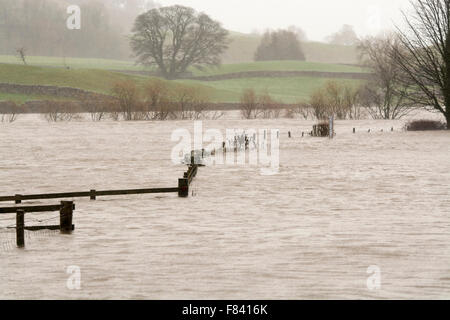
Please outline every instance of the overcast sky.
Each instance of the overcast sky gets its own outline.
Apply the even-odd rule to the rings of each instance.
[[[272,29],[285,28],[291,25],[296,25],[305,30],[309,39],[314,40],[322,40],[345,24],[353,25],[358,35],[376,34],[392,27],[392,21],[400,23],[401,19],[400,9],[409,9],[409,0],[160,0],[156,2],[164,6],[178,4],[192,7],[199,11],[203,11],[215,19],[220,21],[229,30],[249,33],[255,30],[262,31],[268,28]]]

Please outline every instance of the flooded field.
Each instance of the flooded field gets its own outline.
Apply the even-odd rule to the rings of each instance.
[[[0,215],[0,298],[5,299],[291,299],[389,299],[450,299],[450,132],[403,132],[403,121],[337,121],[335,140],[301,137],[301,131],[310,131],[313,122],[287,119],[245,121],[230,117],[225,120],[203,121],[203,128],[280,129],[280,169],[277,175],[262,175],[258,167],[246,165],[220,165],[201,167],[193,185],[193,196],[183,199],[174,194],[104,197],[97,200],[75,199],[74,222],[77,230],[71,235],[61,235],[57,232],[27,232],[26,249],[15,248],[15,230],[4,228],[15,224],[15,215]],[[0,195],[138,188],[175,187],[187,167],[171,162],[171,150],[177,143],[170,140],[173,130],[183,128],[193,131],[194,122],[77,122],[50,124],[36,116],[27,116],[12,124],[0,124]],[[27,225],[59,224],[58,213],[26,214]],[[81,286],[78,291],[68,286],[68,268],[74,266],[80,269]],[[60,200],[33,201],[26,204],[57,204]],[[375,287],[368,285],[375,275],[380,277]]]

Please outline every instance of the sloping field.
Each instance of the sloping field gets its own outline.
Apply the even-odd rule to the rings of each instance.
[[[213,81],[185,80],[177,80],[176,83],[188,84],[201,87],[208,92],[212,102],[239,102],[242,91],[248,88],[253,88],[259,92],[267,92],[280,102],[287,103],[293,103],[307,100],[312,91],[330,80],[351,82],[357,84],[362,80],[350,80],[348,75],[366,75],[368,70],[355,66],[294,61],[271,61],[269,62],[247,63],[224,65],[218,68],[211,68],[203,70],[193,70],[194,75],[204,77],[218,77],[230,75],[232,79]],[[83,59],[73,59],[80,68],[65,69],[55,65],[51,67],[33,66],[26,66],[18,64],[0,64],[0,83],[9,83],[27,85],[42,85],[77,88],[98,93],[109,94],[114,83],[125,80],[135,81],[139,87],[143,86],[149,77],[144,75],[130,74],[111,71],[114,69],[124,71],[124,68],[132,66],[128,62],[109,60]],[[7,91],[0,93],[0,100],[12,100],[18,102],[24,102],[30,100],[46,100],[50,97],[22,94]],[[287,73],[304,72],[314,72],[323,73],[319,78],[311,75],[294,75],[284,76],[283,72]],[[46,63],[50,66],[54,58],[43,58],[35,57],[34,63]],[[267,75],[257,77],[252,75],[252,72],[261,72]],[[98,69],[87,69],[82,66],[89,66],[92,62]],[[332,75],[326,77],[327,73]]]
[[[132,61],[101,59],[73,58],[52,57],[32,56],[28,56],[26,59],[28,65],[33,66],[38,66],[57,67],[64,68],[66,67],[78,69],[90,69],[113,70],[130,70],[141,71],[146,69],[144,67],[135,65],[136,64]],[[13,64],[20,64],[21,62],[16,56],[8,55],[0,55],[0,63]]]
[[[308,71],[323,72],[346,73],[369,73],[368,69],[363,68],[356,66],[343,65],[301,61],[269,61],[265,62],[257,62],[233,64],[226,64],[216,68],[209,68],[201,71],[199,70],[194,70],[194,75],[199,76],[205,76],[220,75],[232,73],[263,71]]]
[[[218,90],[218,97],[220,102],[239,102],[243,89],[251,88],[261,93],[268,92],[276,100],[283,103],[291,103],[304,102],[308,100],[311,92],[325,84],[328,81],[337,79],[303,77],[294,77],[290,78],[244,78],[228,80],[214,81],[207,82],[207,86]],[[196,85],[205,83],[206,82],[196,80],[184,80],[179,82],[187,84]],[[357,85],[362,82],[359,80],[343,79],[339,81]]]
[[[118,81],[130,79],[140,83],[145,79],[139,76],[134,76],[103,70],[81,69],[74,69],[68,70],[60,68],[50,68],[18,65],[0,64],[0,83],[12,83],[30,85],[49,85],[65,87],[73,87],[96,92],[105,93],[109,92],[113,84]]]

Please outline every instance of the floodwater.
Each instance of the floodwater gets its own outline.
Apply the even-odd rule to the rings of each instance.
[[[15,215],[0,215],[0,299],[348,299],[450,299],[450,132],[403,132],[403,121],[337,121],[335,140],[301,137],[301,132],[311,130],[312,122],[291,119],[246,121],[230,118],[203,122],[203,129],[216,128],[225,132],[226,128],[280,129],[280,166],[278,174],[262,175],[259,167],[247,165],[215,165],[200,168],[189,198],[179,198],[174,194],[104,197],[97,200],[75,199],[74,222],[77,230],[71,235],[61,235],[57,232],[26,232],[26,249],[15,248],[15,231],[4,227],[15,225]],[[171,162],[171,150],[177,143],[170,140],[173,130],[183,128],[193,131],[193,121],[143,122],[77,122],[50,124],[36,116],[27,116],[12,124],[0,124],[0,195],[159,187],[175,187],[187,167]],[[58,213],[26,214],[26,225],[59,224]],[[59,200],[26,202],[30,204],[57,204]],[[78,268],[80,273],[66,273]]]

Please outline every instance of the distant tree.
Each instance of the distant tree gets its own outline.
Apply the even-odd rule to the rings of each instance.
[[[289,26],[287,30],[296,34],[297,38],[300,42],[307,42],[308,40],[308,38],[306,32],[301,28],[294,25],[290,26]]]
[[[26,58],[26,49],[23,47],[19,48],[16,51],[19,58],[24,64],[25,65],[27,65]]]
[[[411,85],[412,89],[409,93],[409,99],[424,107],[441,113],[447,120],[447,129],[450,129],[450,0],[419,0],[411,2],[415,9],[415,14],[411,17],[405,17],[408,32],[399,31],[399,40],[402,46],[392,48],[392,57],[404,74],[404,81],[407,85]]]
[[[139,64],[157,67],[162,76],[168,79],[173,79],[182,74],[191,66],[200,68],[206,65],[220,65],[220,57],[227,47],[227,40],[228,32],[221,27],[220,23],[213,20],[204,13],[198,13],[192,8],[177,5],[173,6],[153,9],[137,17],[133,30],[133,34],[131,38],[131,46]]]
[[[255,61],[285,60],[298,60],[305,61],[305,56],[300,42],[298,39],[297,34],[291,31],[283,30],[273,32],[269,31],[265,33],[257,50],[255,54]]]
[[[408,97],[411,86],[403,81],[404,74],[399,66],[392,57],[391,52],[393,48],[397,48],[401,46],[400,42],[396,39],[395,35],[390,34],[377,37],[369,37],[361,41],[358,46],[361,54],[361,63],[371,69],[372,73],[372,77],[370,81],[363,86],[360,93],[361,101],[374,119],[398,119],[406,115],[413,110],[414,104]]]
[[[61,56],[68,54],[72,57],[107,58],[125,59],[129,57],[130,51],[127,39],[121,34],[126,31],[122,26],[122,20],[120,16],[114,16],[114,19],[110,18],[107,5],[113,6],[109,1],[95,0],[73,0],[69,1],[51,0],[0,0],[0,54],[15,54],[15,50],[20,47],[26,47],[28,55]],[[68,3],[80,5],[82,15],[82,26],[80,30],[69,30],[66,24]]]
[[[330,44],[341,45],[349,46],[357,44],[358,40],[358,36],[354,30],[353,26],[345,24],[342,27],[339,31],[331,35],[326,39]]]

